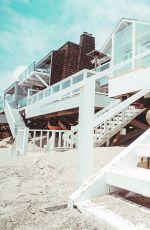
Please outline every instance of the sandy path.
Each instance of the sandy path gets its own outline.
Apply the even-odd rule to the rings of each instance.
[[[37,230],[41,229],[45,230],[52,229],[92,229],[90,230],[99,229],[103,229],[99,224],[92,219],[85,217],[76,210],[71,210],[66,207],[69,195],[75,190],[76,170],[76,151],[57,152],[53,154],[33,155],[29,155],[25,157],[21,157],[10,159],[10,147],[7,148],[0,148],[0,223],[0,230]],[[94,153],[95,159],[95,171],[102,166],[122,150],[122,148],[113,147],[111,148],[96,148]],[[5,144],[4,143],[0,143],[1,146]]]

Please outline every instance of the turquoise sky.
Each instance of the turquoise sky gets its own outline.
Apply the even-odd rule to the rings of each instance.
[[[69,40],[75,42],[79,42],[79,37],[82,32],[85,31],[92,33],[96,38],[96,44],[97,48],[100,48],[122,17],[126,17],[139,19],[150,20],[150,0],[119,0],[51,0],[0,0],[0,93],[14,80],[16,79],[18,74],[35,60],[37,61],[47,54],[51,50],[59,48],[63,43]]]

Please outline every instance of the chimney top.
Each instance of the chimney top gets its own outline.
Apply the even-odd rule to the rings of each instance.
[[[87,32],[83,32],[83,36],[84,35],[92,36],[92,34]]]

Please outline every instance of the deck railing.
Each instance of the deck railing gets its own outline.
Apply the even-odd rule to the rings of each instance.
[[[20,74],[18,78],[18,82],[21,82],[28,78],[33,71],[37,71],[41,73],[48,73],[49,75],[49,69],[42,69],[38,67],[38,64],[36,64],[35,60],[27,69]]]
[[[95,71],[89,70],[83,70],[79,72],[75,74],[74,74],[67,78],[49,87],[28,98],[27,103],[29,105],[36,103],[36,102],[41,100],[49,96],[53,96],[57,93],[70,87],[94,75],[95,73]],[[62,99],[67,98],[65,97],[70,97],[79,93],[79,90],[77,89],[68,94],[64,95],[63,95]]]
[[[18,102],[18,108],[20,108],[26,106],[27,106],[27,97],[23,97],[25,98],[21,98]]]
[[[6,99],[7,102],[10,103],[14,101],[15,101],[15,94],[14,94],[7,96]]]
[[[30,129],[29,132],[29,136],[28,151],[31,152],[35,152],[33,151],[40,152],[38,151],[43,152],[41,151],[47,152],[55,150],[65,150],[70,149],[77,148],[77,135],[75,131],[67,130],[38,130]]]
[[[35,60],[26,70],[22,73],[21,74],[18,78],[19,83],[20,82],[24,80],[29,76],[31,72],[35,70],[36,66]]]

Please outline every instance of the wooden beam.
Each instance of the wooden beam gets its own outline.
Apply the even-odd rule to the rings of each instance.
[[[110,145],[111,146],[112,146],[116,145],[121,138],[122,136],[120,134],[120,130],[113,139]]]
[[[71,110],[66,110],[62,111],[49,114],[43,115],[36,117],[37,118],[47,118],[45,119],[55,117],[65,116],[69,115],[76,114],[78,113],[79,109],[69,109]]]
[[[141,130],[146,131],[149,127],[149,126],[135,119],[131,121],[131,125],[132,125],[137,128]]]
[[[66,126],[64,125],[62,121],[58,121],[58,127],[59,125],[61,129],[64,130],[68,130]]]
[[[122,138],[118,141],[117,145],[123,144],[128,141],[132,139],[137,137],[143,133],[143,131],[141,130],[135,130],[130,132],[124,136],[122,136]]]

